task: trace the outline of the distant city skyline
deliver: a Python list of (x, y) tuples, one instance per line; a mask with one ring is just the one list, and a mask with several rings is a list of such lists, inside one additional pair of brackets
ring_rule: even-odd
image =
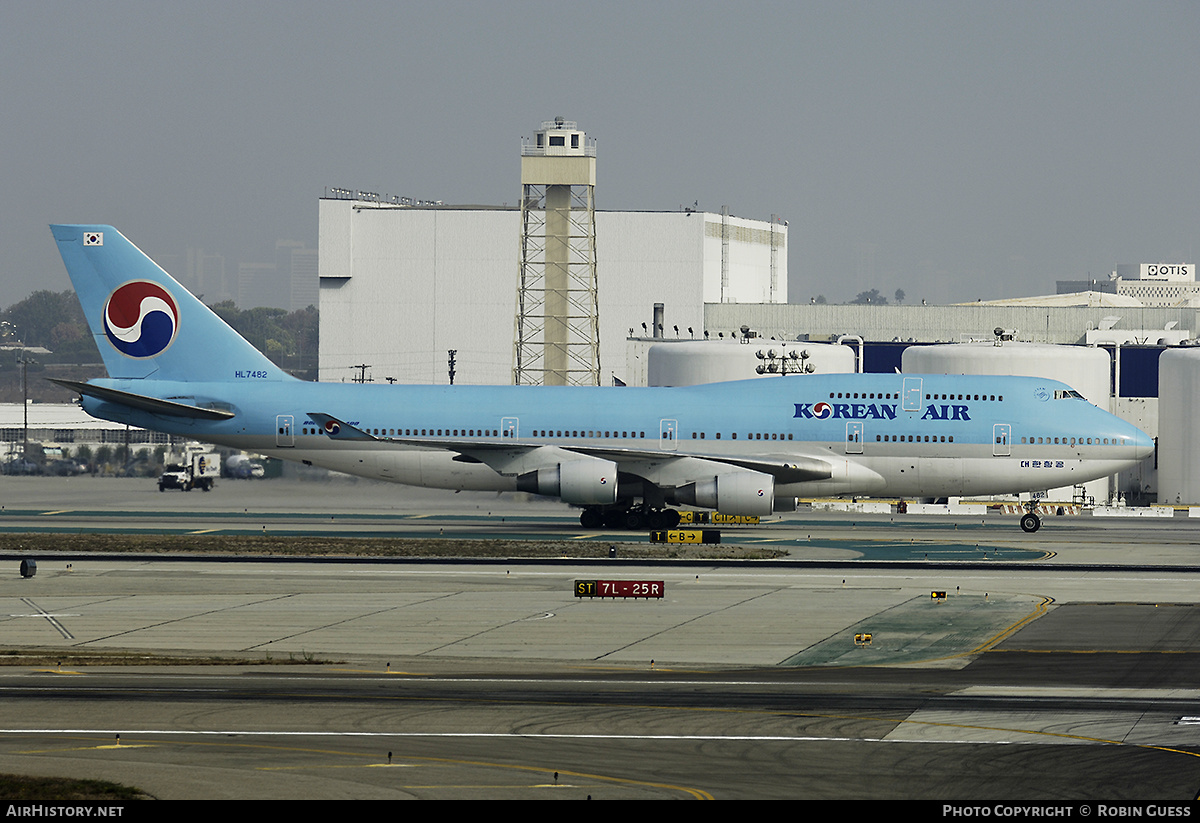
[(318, 305), (319, 295), (317, 249), (308, 247), (302, 240), (275, 240), (274, 261), (256, 260), (227, 260), (224, 255), (193, 245), (187, 246), (182, 253), (158, 254), (144, 248), (153, 260), (190, 291), (210, 305), (231, 299), (239, 308), (271, 307), (294, 311)]

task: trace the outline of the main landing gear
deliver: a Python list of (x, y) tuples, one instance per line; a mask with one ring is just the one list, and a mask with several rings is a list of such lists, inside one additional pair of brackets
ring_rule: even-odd
[(641, 506), (627, 508), (611, 508), (605, 509), (597, 507), (586, 508), (580, 515), (580, 523), (586, 529), (607, 528), (635, 530), (640, 528), (661, 529), (671, 529), (680, 523), (680, 513), (672, 509), (653, 509)]

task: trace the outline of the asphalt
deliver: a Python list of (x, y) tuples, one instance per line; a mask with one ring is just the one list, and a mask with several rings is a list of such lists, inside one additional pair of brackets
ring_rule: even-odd
[[(489, 495), (441, 495), (361, 482), (224, 481), (212, 493), (161, 493), (143, 480), (0, 478), (0, 647), (19, 664), (0, 668), (0, 770), (109, 777), (141, 786), (157, 797), (617, 798), (848, 798), (1149, 800), (1191, 803), (1200, 783), (1200, 628), (1196, 574), (1200, 529), (1188, 517), (1149, 521), (1053, 517), (1037, 535), (1022, 534), (1014, 517), (941, 518), (797, 513), (762, 525), (722, 529), (723, 542), (781, 548), (779, 561), (508, 560), (433, 562), (325, 558), (309, 561), (42, 553), (33, 578), (19, 577), (20, 534), (27, 531), (315, 532), (327, 527), (345, 535), (631, 543), (643, 535), (582, 532), (566, 507)], [(577, 580), (643, 580), (663, 583), (662, 599), (576, 598)], [(208, 654), (244, 665), (188, 666)]]

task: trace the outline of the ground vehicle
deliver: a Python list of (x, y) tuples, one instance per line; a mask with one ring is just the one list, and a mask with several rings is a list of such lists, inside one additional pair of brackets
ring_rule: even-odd
[(212, 490), (216, 478), (220, 473), (220, 460), (217, 454), (210, 452), (195, 452), (189, 454), (187, 462), (168, 464), (158, 482), (160, 492), (169, 489), (181, 489), (188, 492), (193, 488), (199, 488), (206, 492)]

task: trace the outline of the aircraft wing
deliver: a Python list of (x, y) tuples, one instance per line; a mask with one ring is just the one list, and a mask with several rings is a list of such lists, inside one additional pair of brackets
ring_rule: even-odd
[(569, 450), (614, 461), (625, 471), (641, 476), (656, 483), (665, 478), (664, 468), (669, 464), (674, 468), (673, 475), (686, 466), (707, 471), (714, 466), (732, 466), (772, 475), (778, 483), (792, 483), (827, 479), (832, 476), (832, 469), (829, 463), (821, 458), (794, 454), (768, 454), (749, 456), (734, 456), (718, 454), (689, 453), (685, 455), (670, 451), (655, 450), (596, 448), (584, 446)]
[(622, 472), (636, 475), (657, 485), (672, 487), (694, 482), (697, 477), (711, 475), (733, 467), (770, 475), (780, 484), (829, 479), (833, 472), (831, 464), (820, 457), (785, 453), (764, 453), (760, 455), (687, 454), (655, 449), (616, 448), (591, 445), (568, 446), (461, 438), (420, 438), (388, 437), (372, 435), (328, 414), (310, 412), (308, 416), (320, 425), (327, 436), (338, 441), (374, 442), (442, 449), (457, 452), (461, 461), (484, 463), (501, 475), (514, 476), (559, 465), (563, 461), (595, 459), (614, 462)]

